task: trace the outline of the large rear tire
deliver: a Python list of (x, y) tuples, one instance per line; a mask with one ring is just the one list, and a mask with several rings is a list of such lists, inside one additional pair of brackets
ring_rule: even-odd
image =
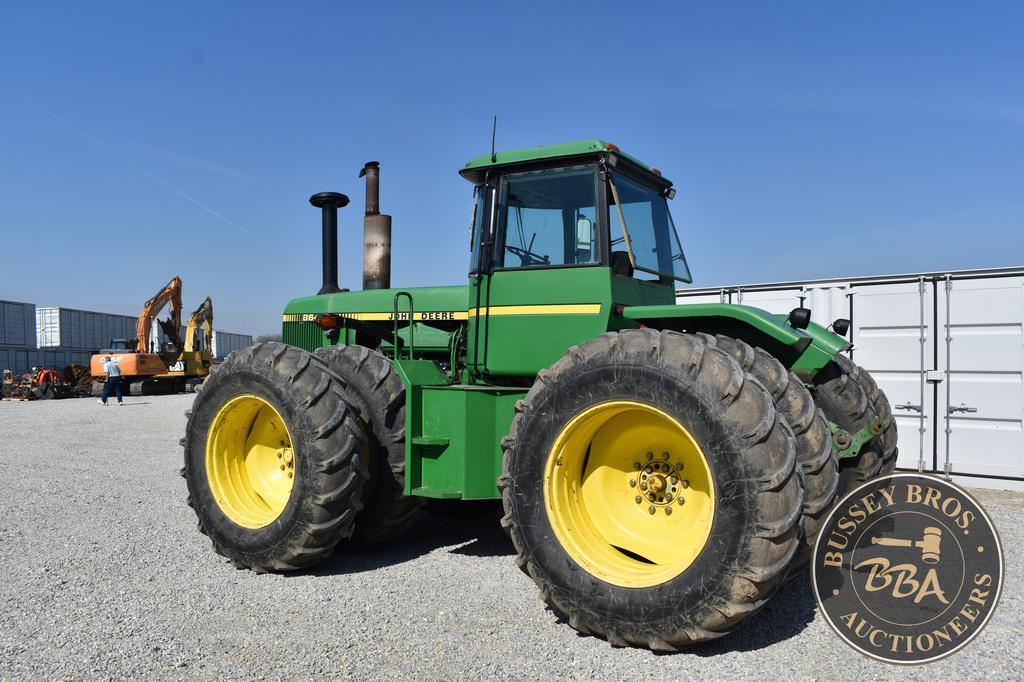
[(238, 566), (259, 572), (292, 570), (310, 566), (331, 553), (338, 542), (349, 535), (360, 504), (359, 498), (367, 473), (360, 460), (365, 444), (357, 413), (347, 399), (342, 382), (321, 359), (301, 349), (279, 343), (263, 343), (236, 353), (207, 379), (190, 412), (184, 444), (188, 503), (197, 513), (199, 530), (209, 536), (215, 550)]
[(844, 355), (838, 354), (814, 377), (815, 391), (815, 401), (827, 418), (852, 435), (875, 423), (879, 434), (863, 445), (858, 455), (839, 459), (840, 480), (838, 496), (841, 497), (861, 484), (893, 469), (897, 454), (896, 443), (897, 435), (895, 422), (888, 401), (869, 374)]
[(370, 475), (362, 495), (363, 509), (356, 515), (354, 531), (348, 543), (354, 546), (378, 544), (394, 539), (408, 528), (423, 502), (420, 498), (405, 495), (405, 388), (390, 359), (379, 352), (359, 345), (337, 345), (318, 349), (315, 354), (324, 359), (345, 384), (353, 404), (360, 412), (368, 447), (368, 468)]
[(504, 460), (499, 485), (506, 514), (502, 521), (518, 553), (517, 564), (538, 584), (542, 599), (580, 632), (601, 636), (616, 646), (635, 645), (667, 652), (722, 636), (761, 607), (780, 584), (799, 545), (802, 492), (797, 471), (794, 439), (763, 386), (744, 372), (732, 357), (693, 335), (643, 329), (606, 334), (569, 350), (554, 366), (542, 372), (520, 404), (508, 436), (503, 440)]
[(740, 340), (720, 335), (713, 337), (701, 334), (707, 344), (717, 346), (735, 358), (742, 368), (763, 384), (773, 398), (776, 408), (792, 429), (796, 442), (796, 455), (800, 468), (804, 493), (803, 509), (801, 518), (802, 542), (790, 568), (792, 574), (809, 562), (818, 533), (836, 498), (839, 482), (838, 462), (833, 446), (831, 433), (820, 410), (816, 407), (810, 393), (798, 377), (788, 370), (774, 357), (760, 348), (754, 348)]

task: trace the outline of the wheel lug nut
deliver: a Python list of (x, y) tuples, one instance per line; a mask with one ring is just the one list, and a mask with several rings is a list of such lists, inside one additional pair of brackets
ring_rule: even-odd
[(670, 507), (666, 507), (665, 510), (666, 515), (671, 515), (672, 513), (672, 508)]
[(684, 468), (683, 462), (682, 464), (681, 462), (676, 464), (676, 469), (681, 470)]
[(279, 459), (283, 458), (283, 451), (280, 451), (280, 449), (277, 453), (277, 458), (279, 458)]
[(648, 512), (649, 510), (649, 514), (653, 515), (655, 512), (656, 511), (654, 506), (650, 506)]
[(652, 460), (653, 458), (653, 453), (651, 452), (647, 452), (646, 455), (647, 460)]
[(682, 482), (682, 486), (684, 489), (688, 488), (690, 484), (688, 480), (683, 480)]
[(638, 495), (635, 497), (635, 501), (638, 505), (639, 504), (642, 502), (642, 497)]
[(630, 487), (635, 487), (637, 483), (636, 480), (637, 479), (630, 479), (629, 483)]
[(677, 503), (681, 506), (685, 504), (685, 498), (681, 497), (679, 497), (677, 501)]
[(670, 495), (666, 495), (665, 497), (665, 501), (669, 503), (672, 501), (672, 496)]
[(641, 464), (638, 462), (637, 462), (633, 464), (634, 468), (634, 469), (638, 470), (641, 468)]
[(664, 460), (668, 460), (670, 456), (668, 452), (664, 452), (662, 453), (662, 457)]
[(281, 466), (280, 464), (280, 468), (283, 472), (286, 468), (286, 467), (283, 463)]
[(672, 476), (671, 476), (670, 480), (672, 484), (677, 484), (678, 482), (678, 477), (674, 475)]
[(288, 477), (291, 478), (293, 477), (293, 474), (290, 470), (288, 473)]
[(646, 482), (642, 482), (640, 485), (640, 489), (643, 490), (647, 490), (648, 486)]

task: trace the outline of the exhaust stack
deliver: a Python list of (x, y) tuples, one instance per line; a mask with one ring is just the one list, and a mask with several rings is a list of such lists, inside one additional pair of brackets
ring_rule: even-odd
[(338, 208), (348, 206), (349, 198), (342, 194), (335, 192), (322, 192), (311, 196), (309, 200), (310, 204), (322, 210), (322, 270), (323, 284), (317, 294), (337, 293), (341, 291), (338, 286), (338, 229), (337, 214)]
[(379, 162), (372, 161), (365, 164), (358, 177), (366, 177), (366, 200), (364, 222), (363, 290), (390, 288), (391, 272), (391, 215), (380, 214), (379, 199)]

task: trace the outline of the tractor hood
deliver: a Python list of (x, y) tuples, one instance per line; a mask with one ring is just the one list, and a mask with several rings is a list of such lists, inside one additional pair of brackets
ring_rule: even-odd
[[(380, 289), (352, 292), (343, 292), (305, 297), (291, 300), (285, 309), (284, 322), (312, 321), (316, 314), (331, 313), (358, 320), (381, 321), (392, 321), (395, 307), (395, 295), (400, 291), (408, 292), (414, 298), (414, 314), (417, 321), (453, 320), (466, 319), (467, 311), (468, 289), (466, 285), (420, 287), (400, 289)], [(409, 308), (408, 300), (401, 300), (400, 312), (407, 315)]]

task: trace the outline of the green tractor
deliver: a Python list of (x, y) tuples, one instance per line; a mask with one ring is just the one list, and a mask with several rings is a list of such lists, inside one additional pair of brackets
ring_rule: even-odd
[[(501, 500), (517, 564), (538, 585), (542, 599), (575, 629), (624, 645), (671, 651), (722, 636), (759, 609), (779, 586), (805, 566), (819, 528), (837, 496), (896, 464), (896, 429), (889, 404), (870, 376), (843, 355), (850, 342), (810, 320), (810, 311), (799, 307), (786, 316), (733, 304), (676, 305), (675, 284), (692, 280), (668, 206), (676, 191), (663, 175), (607, 142), (591, 141), (489, 154), (470, 161), (459, 173), (474, 186), (470, 271), (465, 286), (390, 288), (390, 217), (379, 213), (377, 163), (368, 163), (363, 292), (337, 289), (337, 210), (349, 202), (343, 194), (324, 192), (309, 200), (322, 209), (324, 285), (317, 295), (291, 300), (283, 315), (283, 343), (262, 343), (234, 353), (207, 379), (188, 414), (183, 473), (200, 529), (233, 564), (259, 572), (306, 569), (343, 546), (365, 546), (392, 540), (406, 528), (425, 500)], [(845, 334), (849, 322), (837, 319), (832, 328)]]

